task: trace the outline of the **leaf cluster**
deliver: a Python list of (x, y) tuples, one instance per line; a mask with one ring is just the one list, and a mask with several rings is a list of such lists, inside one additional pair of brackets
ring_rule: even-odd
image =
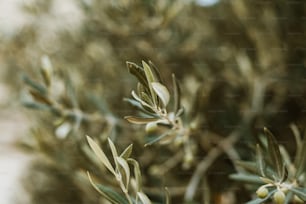
[[(295, 159), (294, 161), (291, 160), (288, 153), (283, 146), (280, 146), (277, 142), (275, 136), (266, 128), (264, 128), (265, 136), (265, 140), (258, 140), (259, 142), (256, 147), (256, 162), (250, 162), (240, 161), (236, 163), (246, 171), (240, 173), (231, 175), (233, 179), (245, 182), (263, 184), (257, 191), (258, 196), (262, 197), (249, 202), (249, 204), (258, 204), (263, 203), (274, 196), (274, 201), (277, 203), (289, 203), (295, 200), (306, 201), (306, 195), (305, 176), (306, 168), (305, 161), (300, 156), (302, 152), (304, 152), (306, 148), (305, 144), (306, 138), (302, 143), (298, 143)], [(276, 201), (275, 195), (279, 192), (284, 193), (284, 197), (280, 201)], [(268, 188), (270, 193), (261, 195), (260, 189)], [(298, 134), (296, 140), (301, 141)]]

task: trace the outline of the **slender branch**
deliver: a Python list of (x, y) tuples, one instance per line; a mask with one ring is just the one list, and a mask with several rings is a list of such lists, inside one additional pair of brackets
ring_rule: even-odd
[[(193, 200), (196, 190), (201, 180), (201, 179), (208, 169), (217, 158), (223, 153), (224, 149), (224, 148), (232, 146), (240, 137), (240, 131), (234, 131), (230, 136), (220, 142), (217, 147), (213, 148), (204, 159), (200, 162), (187, 187), (187, 189), (185, 193), (185, 201), (189, 201)], [(220, 147), (222, 146), (223, 148)]]
[(180, 161), (181, 163), (182, 158), (184, 154), (183, 151), (178, 151), (180, 152), (177, 152), (174, 156), (169, 158), (167, 161), (160, 165), (155, 168), (158, 171), (154, 171), (155, 175), (159, 176), (163, 176), (165, 174), (170, 170), (176, 166)]
[(211, 150), (209, 152), (205, 157), (199, 164), (196, 169), (187, 187), (184, 197), (185, 201), (192, 201), (202, 177), (204, 176), (208, 169), (219, 156), (224, 152), (232, 148), (233, 144), (237, 142), (238, 140), (249, 126), (251, 121), (258, 113), (258, 111), (262, 110), (262, 106), (254, 105), (255, 104), (262, 104), (265, 91), (266, 84), (264, 83), (261, 86), (257, 84), (263, 82), (259, 80), (254, 80), (253, 85), (253, 89), (254, 87), (253, 93), (251, 111), (245, 113), (242, 121), (241, 128), (237, 129), (231, 133), (228, 137), (218, 143), (218, 145)]

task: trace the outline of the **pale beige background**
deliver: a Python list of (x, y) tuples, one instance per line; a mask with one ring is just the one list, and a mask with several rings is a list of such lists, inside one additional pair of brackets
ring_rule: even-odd
[[(32, 156), (16, 148), (15, 142), (24, 135), (30, 133), (28, 132), (30, 123), (25, 115), (23, 115), (21, 111), (20, 102), (16, 93), (11, 94), (8, 88), (4, 83), (2, 79), (4, 70), (1, 69), (1, 52), (0, 55), (0, 135), (0, 204), (9, 204), (20, 203), (24, 204), (28, 203), (26, 195), (21, 187), (20, 180), (22, 174), (31, 160)], [(0, 38), (4, 39), (8, 39), (16, 34), (24, 25), (38, 20), (22, 12), (20, 8), (21, 3), (30, 3), (30, 0), (0, 0)], [(53, 15), (40, 19), (42, 30), (47, 29), (49, 30), (58, 29), (69, 24), (69, 27), (78, 26), (82, 18), (80, 12), (72, 2), (74, 0), (66, 0), (64, 1), (56, 0), (52, 10)], [(73, 18), (69, 18), (72, 14)]]

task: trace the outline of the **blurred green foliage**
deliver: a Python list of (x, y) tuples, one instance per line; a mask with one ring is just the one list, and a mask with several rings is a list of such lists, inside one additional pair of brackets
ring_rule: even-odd
[[(290, 126), (293, 122), (302, 131), (305, 126), (305, 41), (305, 2), (301, 0), (293, 1), (225, 1), (221, 1), (210, 7), (202, 7), (193, 2), (178, 0), (122, 0), (110, 1), (88, 0), (74, 0), (82, 15), (69, 17), (79, 19), (79, 26), (52, 27), (51, 21), (55, 19), (54, 13), (58, 8), (54, 0), (42, 1), (36, 0), (23, 6), (33, 20), (8, 40), (2, 40), (1, 56), (7, 76), (7, 82), (15, 92), (22, 90), (22, 100), (25, 105), (40, 111), (27, 113), (33, 122), (32, 131), (21, 143), (39, 157), (24, 182), (32, 196), (32, 204), (79, 203), (107, 203), (91, 187), (85, 172), (90, 171), (97, 181), (104, 185), (118, 187), (110, 174), (103, 168), (89, 148), (85, 136), (90, 135), (103, 147), (105, 154), (110, 155), (106, 142), (109, 136), (121, 151), (130, 144), (134, 144), (133, 158), (137, 160), (142, 168), (144, 191), (154, 202), (162, 202), (164, 195), (163, 187), (167, 186), (173, 203), (224, 203), (230, 199), (233, 203), (242, 203), (252, 199), (258, 186), (249, 187), (229, 179), (228, 175), (242, 169), (235, 164), (236, 160), (253, 160), (258, 135), (262, 134), (262, 129), (265, 125), (274, 133), (278, 142), (284, 146), (290, 156), (295, 154), (295, 143)], [(192, 163), (184, 165), (185, 149), (174, 145), (154, 145), (143, 147), (149, 137), (142, 126), (128, 124), (122, 117), (136, 114), (138, 109), (123, 101), (136, 86), (135, 78), (129, 75), (125, 62), (129, 61), (137, 63), (150, 60), (159, 68), (164, 86), (174, 89), (171, 76), (174, 72), (181, 88), (181, 103), (185, 110), (182, 120), (190, 129)]]

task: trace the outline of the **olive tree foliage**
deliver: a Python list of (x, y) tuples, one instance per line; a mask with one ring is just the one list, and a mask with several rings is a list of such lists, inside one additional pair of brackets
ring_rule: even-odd
[(305, 123), (305, 88), (304, 30), (305, 6), (303, 1), (221, 1), (210, 7), (202, 7), (191, 1), (175, 0), (167, 1), (161, 0), (73, 1), (82, 12), (77, 26), (72, 28), (68, 26), (51, 29), (48, 23), (57, 8), (54, 0), (29, 2), (22, 7), (33, 18), (19, 33), (2, 42), (1, 57), (7, 76), (22, 80), (7, 81), (13, 91), (20, 92), (22, 105), (38, 111), (25, 111), (33, 123), (31, 130), (20, 143), (39, 157), (25, 177), (25, 183), (32, 196), (33, 203), (103, 203), (107, 202), (120, 203), (181, 203), (220, 203), (231, 198), (233, 203), (261, 203), (271, 199), (276, 203), (305, 201), (305, 138), (303, 134)]

